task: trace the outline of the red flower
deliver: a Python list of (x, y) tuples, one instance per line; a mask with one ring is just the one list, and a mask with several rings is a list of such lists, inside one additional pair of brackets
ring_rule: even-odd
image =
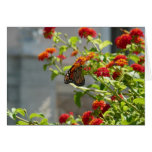
[(115, 39), (115, 43), (117, 47), (117, 48), (124, 49), (125, 49), (127, 45), (131, 43), (131, 39), (132, 39), (130, 35), (128, 34), (121, 34), (123, 35), (119, 36)]
[[(114, 94), (111, 98), (112, 101), (116, 100), (117, 98)], [(119, 95), (122, 100), (123, 98), (123, 96), (121, 94)]]
[(69, 114), (65, 113), (60, 115), (59, 120), (60, 123), (63, 124), (61, 123), (66, 123), (66, 120), (71, 116), (69, 115), (73, 116), (73, 112), (69, 112)]
[(82, 120), (84, 124), (84, 125), (88, 125), (90, 121), (94, 118), (92, 114), (92, 111), (86, 111), (88, 112), (84, 112), (82, 116)]
[(134, 44), (135, 43), (144, 45), (145, 43), (143, 38), (142, 40), (142, 38), (138, 36), (134, 36), (133, 39)]
[(130, 36), (139, 36), (144, 37), (144, 35), (141, 29), (137, 28), (135, 28), (130, 31)]
[(81, 27), (78, 32), (80, 37), (83, 38), (83, 37), (86, 38), (89, 36), (96, 37), (97, 34), (95, 30), (90, 28), (85, 27)]
[(92, 68), (87, 66), (85, 67), (84, 68), (85, 71), (90, 71), (91, 69)]
[(66, 123), (66, 120), (71, 116), (69, 114), (63, 113), (65, 114), (61, 114), (59, 118), (59, 122), (62, 124), (62, 123)]
[(113, 66), (114, 65), (114, 61), (109, 62), (106, 66), (106, 68), (109, 68)]
[(104, 110), (103, 109), (106, 105), (106, 103), (105, 102), (101, 100), (102, 101), (95, 100), (92, 105), (92, 109), (95, 110), (99, 108), (100, 110)]
[(106, 104), (102, 111), (102, 113), (105, 113), (110, 107), (110, 105), (108, 104)]
[(78, 125), (78, 123), (72, 123), (72, 125)]
[(86, 56), (86, 61), (91, 60), (93, 58), (95, 57), (93, 56), (97, 55), (93, 52), (90, 52), (88, 56)]
[(65, 56), (61, 54), (61, 55), (56, 56), (61, 60), (63, 60), (67, 58)]
[(124, 59), (120, 59), (115, 62), (116, 64), (117, 65), (123, 67), (124, 65), (128, 65), (128, 61)]
[(73, 112), (69, 112), (69, 114), (73, 116), (74, 115)]
[(55, 33), (55, 28), (57, 27), (45, 27), (43, 30), (43, 34), (46, 39), (51, 39), (53, 35), (54, 31)]
[(115, 81), (116, 79), (116, 78), (120, 76), (120, 72), (114, 72), (112, 76)]
[(138, 51), (132, 51), (134, 52), (132, 53), (137, 55), (141, 53)]
[(93, 73), (97, 75), (97, 77), (102, 76), (106, 77), (110, 77), (109, 70), (105, 67), (100, 67), (102, 68), (98, 68), (96, 72)]
[(99, 125), (103, 123), (103, 120), (99, 118), (95, 118), (88, 124), (93, 125)]
[(78, 50), (74, 50), (71, 54), (71, 56), (76, 56), (78, 54)]
[(135, 64), (133, 64), (130, 66), (134, 69), (132, 70), (138, 71), (143, 73), (144, 71), (145, 73), (145, 67), (139, 64), (133, 63)]
[(143, 64), (145, 61), (145, 56), (141, 55), (143, 56), (139, 56), (140, 60), (139, 59), (138, 64)]
[(49, 57), (49, 53), (45, 51), (43, 52), (38, 55), (38, 59), (42, 61), (45, 59), (48, 59)]
[(45, 51), (51, 54), (55, 53), (57, 50), (54, 48), (47, 48)]
[(120, 59), (124, 59), (127, 60), (127, 57), (125, 55), (119, 54), (121, 55), (117, 55), (114, 59), (114, 61), (116, 61)]

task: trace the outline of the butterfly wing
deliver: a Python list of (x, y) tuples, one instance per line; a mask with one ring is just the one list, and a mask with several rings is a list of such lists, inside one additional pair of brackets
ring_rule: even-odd
[(72, 66), (69, 70), (65, 76), (64, 81), (65, 84), (72, 83), (73, 83), (73, 72), (72, 74), (73, 68), (75, 66)]
[(82, 73), (82, 66), (80, 66), (76, 68), (73, 66), (72, 66), (65, 76), (64, 81), (65, 84), (72, 83), (73, 83), (78, 86), (83, 86), (85, 83), (85, 79)]
[(85, 79), (83, 74), (82, 73), (82, 66), (81, 66), (77, 68), (76, 68), (74, 72), (74, 84), (78, 86), (83, 86), (85, 83)]

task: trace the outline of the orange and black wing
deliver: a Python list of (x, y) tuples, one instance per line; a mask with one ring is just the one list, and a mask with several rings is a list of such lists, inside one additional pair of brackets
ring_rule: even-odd
[(73, 66), (75, 65), (73, 65), (70, 70), (69, 70), (65, 76), (64, 80), (65, 84), (72, 83), (73, 83), (78, 86), (83, 86), (85, 83), (85, 79), (82, 73), (82, 66), (80, 66), (76, 68)]

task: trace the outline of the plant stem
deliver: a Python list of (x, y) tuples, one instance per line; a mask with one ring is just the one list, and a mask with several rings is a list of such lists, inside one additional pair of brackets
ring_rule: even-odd
[(60, 73), (64, 73), (56, 63), (55, 66), (58, 70)]
[(28, 123), (30, 122), (18, 116), (16, 116), (16, 118), (24, 122)]
[(123, 101), (127, 104), (129, 105), (135, 110), (142, 115), (144, 114), (140, 112), (134, 105), (130, 103), (126, 100), (121, 98), (116, 91), (114, 91), (105, 83), (104, 82), (104, 81), (100, 79), (100, 82), (106, 86), (111, 92), (111, 94), (112, 92), (114, 96), (115, 95), (119, 101)]
[(99, 53), (99, 50), (95, 44), (95, 43), (91, 41), (93, 45), (96, 49)]

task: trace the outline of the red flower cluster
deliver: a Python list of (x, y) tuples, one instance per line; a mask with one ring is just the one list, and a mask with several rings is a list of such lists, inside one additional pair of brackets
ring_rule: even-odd
[(97, 55), (93, 52), (90, 52), (86, 57), (86, 61), (91, 60), (93, 58), (95, 57), (93, 56)]
[(126, 59), (128, 58), (124, 55), (120, 55), (122, 54), (118, 55), (114, 58), (114, 61), (116, 61), (120, 59), (128, 60)]
[(115, 64), (119, 66), (123, 66), (122, 67), (125, 65), (128, 65), (127, 57), (124, 55), (117, 55), (114, 59)]
[(71, 56), (76, 56), (78, 54), (78, 50), (74, 50), (71, 54)]
[(45, 59), (48, 59), (49, 57), (49, 53), (45, 51), (43, 52), (38, 55), (38, 59), (42, 61)]
[(99, 118), (94, 118), (94, 120), (93, 118), (89, 124), (92, 125), (99, 125), (103, 123), (103, 120)]
[(142, 38), (138, 36), (134, 36), (132, 40), (133, 40), (134, 43), (140, 44), (144, 45), (145, 43), (143, 38), (142, 40)]
[(92, 109), (94, 110), (98, 110), (96, 109), (100, 110), (99, 116), (102, 117), (104, 116), (102, 114), (106, 112), (110, 107), (110, 105), (101, 100), (102, 101), (95, 100), (92, 104)]
[(144, 35), (141, 29), (137, 28), (135, 28), (130, 31), (130, 36), (135, 36), (144, 37)]
[(88, 125), (93, 118), (94, 118), (92, 114), (92, 111), (86, 111), (88, 112), (84, 112), (82, 116), (82, 120), (84, 124), (84, 125)]
[(106, 66), (106, 68), (110, 68), (111, 67), (115, 64), (114, 61), (109, 62)]
[(126, 49), (126, 46), (132, 42), (139, 44), (144, 44), (144, 40), (140, 37), (144, 37), (144, 35), (141, 29), (137, 28), (132, 29), (130, 32), (120, 35), (122, 36), (118, 36), (115, 40), (115, 43), (117, 47), (118, 48), (122, 49)]
[(138, 57), (141, 59), (138, 61), (138, 64), (142, 64), (145, 63), (145, 56), (143, 55)]
[(93, 73), (97, 75), (97, 77), (101, 76), (106, 77), (110, 77), (109, 70), (105, 67), (100, 67), (102, 68), (98, 68), (96, 72)]
[(86, 38), (89, 36), (96, 37), (97, 34), (95, 30), (91, 28), (83, 27), (81, 27), (78, 32), (80, 37), (83, 38), (83, 37)]
[(117, 65), (123, 67), (124, 65), (128, 65), (128, 61), (124, 59), (120, 59), (115, 62), (116, 64)]
[(102, 113), (105, 113), (110, 107), (110, 105), (106, 103), (105, 107), (103, 108)]
[(120, 72), (115, 71), (112, 76), (115, 81), (116, 79), (117, 78), (120, 76)]
[(132, 51), (134, 52), (132, 53), (137, 55), (141, 53), (138, 51)]
[(87, 66), (85, 67), (84, 68), (85, 71), (90, 71), (91, 69), (92, 68)]
[(58, 55), (57, 58), (59, 58), (61, 61), (67, 58), (65, 56), (61, 54), (62, 55)]
[(73, 112), (69, 112), (69, 114), (63, 113), (65, 114), (61, 114), (59, 118), (59, 121), (62, 125), (62, 123), (66, 123), (67, 120), (70, 116), (71, 114), (73, 117)]
[(103, 110), (103, 109), (106, 105), (106, 103), (105, 102), (101, 100), (102, 101), (95, 100), (92, 105), (92, 109), (94, 110), (98, 109)]
[(47, 48), (46, 50), (42, 52), (38, 55), (38, 59), (42, 61), (45, 59), (48, 59), (49, 57), (49, 53), (52, 54), (57, 51), (56, 50), (55, 48)]
[[(111, 98), (112, 101), (116, 100), (117, 98), (114, 94)], [(119, 95), (122, 100), (123, 98), (123, 96), (121, 94)]]
[(55, 28), (57, 27), (45, 27), (43, 30), (43, 34), (46, 39), (51, 39), (53, 35), (54, 31), (55, 33)]
[(117, 48), (124, 49), (125, 49), (128, 44), (131, 44), (131, 39), (132, 39), (130, 35), (128, 34), (121, 34), (123, 35), (119, 36), (115, 39), (115, 43), (117, 47)]
[(57, 50), (54, 48), (47, 48), (46, 51), (47, 52), (51, 54), (55, 53)]
[(139, 64), (133, 63), (135, 64), (133, 64), (130, 66), (134, 69), (132, 70), (138, 71), (142, 73), (145, 72), (145, 67)]
[(124, 55), (120, 55), (122, 54), (118, 55), (114, 58), (114, 60), (110, 62), (105, 66), (108, 68), (112, 67), (113, 65), (117, 65), (123, 67), (124, 65), (128, 65), (127, 57)]

